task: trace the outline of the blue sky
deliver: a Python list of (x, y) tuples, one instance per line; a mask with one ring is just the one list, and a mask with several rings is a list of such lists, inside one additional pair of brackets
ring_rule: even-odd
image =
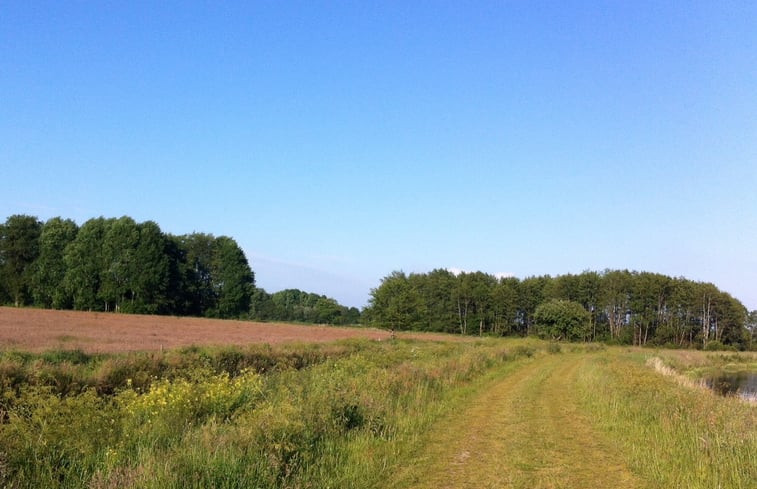
[(751, 2), (251, 2), (223, 5), (218, 2), (2, 2), (0, 15), (0, 218), (19, 213), (47, 218), (59, 215), (81, 222), (99, 215), (157, 221), (164, 231), (179, 234), (196, 231), (233, 236), (247, 253), (259, 285), (271, 291), (292, 287), (327, 294), (349, 305), (364, 306), (371, 288), (392, 270), (423, 271), (443, 267), (527, 276), (620, 268), (652, 271), (712, 282), (757, 310), (757, 4)]

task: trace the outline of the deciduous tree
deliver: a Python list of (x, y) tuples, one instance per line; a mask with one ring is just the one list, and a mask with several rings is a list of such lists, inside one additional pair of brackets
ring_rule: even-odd
[(5, 225), (0, 226), (0, 279), (3, 283), (5, 289), (16, 307), (26, 304), (32, 299), (30, 291), (32, 283), (33, 265), (39, 254), (39, 239), (41, 232), (42, 224), (36, 217), (25, 215), (14, 215), (7, 218)]
[(40, 235), (39, 244), (40, 254), (34, 265), (32, 281), (32, 293), (35, 304), (44, 307), (57, 309), (68, 308), (73, 305), (71, 297), (66, 291), (63, 283), (66, 271), (64, 257), (65, 249), (76, 237), (79, 228), (73, 220), (57, 217), (49, 219), (43, 226)]
[(101, 217), (88, 220), (81, 227), (76, 237), (66, 248), (64, 255), (64, 262), (66, 266), (66, 272), (63, 282), (65, 290), (73, 299), (73, 305), (75, 309), (84, 310), (103, 310), (104, 306), (100, 299), (100, 290), (104, 266), (103, 253), (103, 240), (112, 221)]
[(213, 247), (213, 256), (211, 270), (211, 280), (213, 291), (217, 301), (216, 307), (210, 310), (211, 315), (226, 318), (239, 317), (243, 314), (247, 314), (250, 308), (250, 301), (254, 287), (254, 275), (243, 252), (234, 240), (228, 237), (222, 236), (215, 240)]

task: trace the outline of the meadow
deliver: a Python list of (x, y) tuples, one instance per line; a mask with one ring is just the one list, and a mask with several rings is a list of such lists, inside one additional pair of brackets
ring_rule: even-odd
[[(387, 341), (352, 339), (326, 343), (231, 346), (193, 346), (163, 351), (91, 354), (80, 350), (4, 351), (0, 354), (0, 486), (11, 488), (210, 488), (610, 487), (700, 487), (749, 488), (757, 478), (756, 406), (683, 384), (655, 370), (649, 359), (679, 354), (585, 344), (563, 345), (530, 339), (492, 339), (464, 342), (399, 339)], [(719, 361), (702, 354), (702, 363)]]
[(5, 487), (352, 487), (380, 484), (389, 469), (401, 460), (403, 447), (431, 424), (437, 412), (445, 408), (445, 396), (502, 363), (533, 351), (532, 346), (507, 346), (497, 342), (480, 343), (348, 340), (338, 343), (214, 348), (192, 347), (174, 351), (124, 354), (87, 354), (80, 351), (56, 351), (37, 353), (4, 352), (0, 358), (0, 377), (3, 391), (0, 436), (2, 482)]

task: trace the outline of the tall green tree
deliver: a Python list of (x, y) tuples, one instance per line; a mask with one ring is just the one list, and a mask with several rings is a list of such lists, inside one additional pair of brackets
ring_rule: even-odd
[(314, 308), (315, 316), (315, 322), (321, 324), (341, 324), (344, 311), (344, 308), (340, 306), (336, 300), (326, 297), (320, 297), (317, 301)]
[(621, 341), (625, 341), (624, 335), (629, 322), (631, 291), (633, 282), (631, 273), (626, 270), (607, 270), (602, 274), (601, 289), (601, 300), (604, 316), (609, 327), (610, 338)]
[(217, 299), (213, 284), (213, 263), (215, 238), (211, 234), (199, 233), (194, 233), (178, 237), (179, 244), (185, 255), (186, 262), (185, 287), (187, 311), (191, 315), (202, 316), (215, 309), (217, 304)]
[(664, 317), (672, 286), (671, 279), (663, 275), (647, 272), (633, 273), (630, 298), (630, 309), (632, 313), (630, 318), (633, 328), (633, 344), (640, 345), (645, 345), (650, 338), (655, 335), (657, 329), (664, 321)]
[(125, 216), (111, 221), (103, 237), (101, 257), (102, 268), (100, 273), (101, 281), (98, 296), (104, 305), (105, 311), (113, 310), (117, 312), (129, 301), (133, 301), (137, 275), (139, 271), (136, 254), (136, 249), (139, 242), (139, 229), (136, 223), (132, 218)]
[(695, 285), (692, 281), (682, 278), (671, 279), (671, 288), (663, 318), (663, 324), (657, 329), (657, 343), (681, 347), (687, 344), (692, 345), (698, 330), (696, 326), (697, 310), (697, 303)]
[(748, 311), (741, 302), (734, 298), (729, 294), (720, 290), (715, 299), (715, 309), (713, 325), (713, 336), (714, 340), (722, 344), (726, 344), (741, 349), (746, 349), (749, 343), (749, 332), (746, 326), (748, 319)]
[(599, 306), (601, 287), (601, 278), (598, 272), (590, 271), (583, 271), (578, 278), (578, 296), (575, 300), (582, 304), (585, 309), (590, 313), (590, 325), (592, 332), (592, 340), (595, 340), (597, 336), (597, 328), (601, 315), (601, 311)]
[(482, 272), (460, 273), (458, 277), (457, 299), (463, 307), (459, 309), (460, 313), (459, 322), (461, 334), (476, 333), (480, 335), (489, 331), (489, 326), (493, 321), (492, 292), (498, 283), (494, 276)]
[(254, 275), (242, 250), (232, 238), (221, 236), (214, 241), (211, 278), (214, 294), (217, 299), (217, 306), (209, 311), (211, 315), (224, 318), (239, 317), (249, 312), (251, 299), (255, 284)]
[(719, 291), (714, 284), (708, 283), (697, 283), (695, 286), (695, 293), (698, 309), (698, 322), (700, 326), (699, 336), (703, 349), (707, 349), (707, 346), (717, 328), (717, 315), (716, 302)]
[(757, 346), (757, 310), (753, 310), (748, 313), (746, 322), (747, 336), (747, 348), (751, 350)]
[(187, 261), (187, 252), (183, 242), (184, 237), (167, 234), (164, 237), (164, 251), (168, 264), (168, 281), (164, 306), (166, 313), (178, 315), (199, 315), (193, 308), (193, 300), (190, 294), (189, 289), (194, 276)]
[(72, 297), (74, 308), (80, 310), (105, 310), (106, 306), (101, 300), (101, 286), (104, 267), (103, 248), (104, 238), (112, 221), (104, 218), (100, 217), (88, 220), (81, 227), (74, 240), (66, 248), (64, 254), (64, 261), (66, 268), (63, 284), (66, 291)]
[(272, 300), (272, 295), (266, 292), (264, 289), (256, 287), (253, 292), (250, 305), (250, 317), (261, 320), (270, 320), (277, 319), (274, 314), (274, 304)]
[(130, 310), (134, 312), (155, 314), (171, 312), (171, 308), (174, 304), (170, 297), (169, 288), (172, 282), (171, 257), (172, 250), (169, 241), (154, 221), (147, 221), (138, 225), (139, 239), (134, 254), (134, 263)]
[(298, 289), (286, 289), (273, 293), (271, 297), (272, 311), (272, 318), (277, 320), (290, 321), (306, 321), (309, 316), (309, 311), (312, 306), (312, 302), (308, 294)]
[(425, 305), (418, 289), (411, 287), (407, 275), (401, 271), (395, 271), (383, 278), (379, 287), (372, 289), (368, 307), (366, 311), (369, 318), (374, 324), (399, 330), (412, 329), (421, 329), (423, 325), (422, 317)]
[(496, 335), (506, 335), (514, 333), (517, 327), (516, 323), (518, 303), (518, 292), (519, 280), (514, 277), (501, 278), (491, 291), (491, 300), (493, 327), (492, 332)]
[(426, 307), (426, 324), (423, 329), (429, 331), (438, 331), (452, 333), (456, 331), (457, 315), (457, 306), (454, 295), (457, 284), (457, 277), (446, 269), (436, 269), (426, 274), (413, 274), (418, 283), (417, 288)]
[(25, 215), (13, 215), (8, 218), (0, 228), (0, 281), (16, 307), (29, 303), (32, 298), (31, 290), (33, 273), (34, 269), (33, 265), (39, 254), (39, 239), (43, 225), (36, 217)]
[(66, 247), (75, 240), (79, 228), (73, 220), (54, 217), (45, 222), (42, 228), (39, 241), (39, 256), (35, 263), (32, 280), (32, 293), (35, 304), (47, 308), (63, 309), (73, 307), (71, 296), (67, 292), (63, 283), (66, 271), (66, 266), (64, 260), (64, 255)]
[(534, 320), (533, 316), (537, 307), (546, 299), (545, 294), (545, 290), (552, 279), (549, 275), (528, 277), (520, 282), (518, 289), (518, 326), (520, 334), (530, 334), (532, 326), (534, 325)]

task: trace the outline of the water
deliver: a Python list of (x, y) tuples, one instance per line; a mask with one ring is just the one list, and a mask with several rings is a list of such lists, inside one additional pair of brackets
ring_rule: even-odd
[(737, 372), (735, 373), (721, 374), (703, 379), (705, 385), (717, 393), (724, 396), (736, 395), (748, 400), (757, 401), (757, 372)]

